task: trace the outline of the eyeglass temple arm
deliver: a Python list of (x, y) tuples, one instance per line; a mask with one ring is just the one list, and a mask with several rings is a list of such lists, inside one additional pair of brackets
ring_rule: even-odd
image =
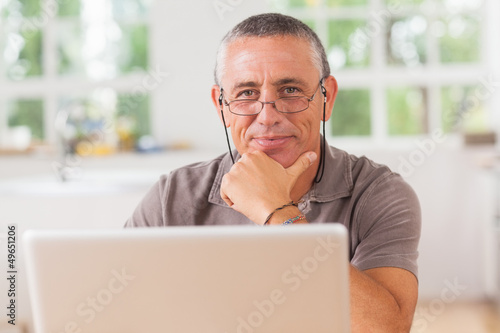
[(324, 79), (321, 79), (320, 82), (321, 90), (324, 96), (323, 110), (323, 114), (322, 135), (320, 146), (320, 159), (317, 172), (315, 178), (315, 183), (319, 183), (322, 179), (324, 174), (325, 166), (325, 160), (326, 140), (325, 135), (326, 109), (327, 95), (327, 91), (323, 84)]
[(223, 90), (222, 88), (220, 89), (219, 102), (221, 115), (221, 119), (222, 119), (225, 132), (226, 139), (230, 156), (233, 163), (234, 164), (235, 162), (230, 143), (229, 137), (227, 132), (227, 128), (224, 115), (223, 108)]

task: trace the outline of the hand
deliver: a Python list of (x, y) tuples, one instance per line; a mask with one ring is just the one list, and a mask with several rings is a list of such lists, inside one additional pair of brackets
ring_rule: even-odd
[(297, 180), (302, 173), (310, 167), (317, 157), (315, 152), (307, 152), (301, 155), (293, 165), (286, 169), (280, 164), (261, 151), (256, 151), (249, 153), (245, 153), (238, 162), (234, 164), (229, 172), (223, 177), (221, 187), (221, 197), (230, 207), (243, 214), (256, 223), (262, 225), (269, 214), (277, 208), (291, 201), (291, 192)]

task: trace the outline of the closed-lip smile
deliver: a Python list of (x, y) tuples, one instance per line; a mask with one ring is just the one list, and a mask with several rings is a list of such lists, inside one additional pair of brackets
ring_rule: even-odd
[(288, 143), (292, 138), (292, 136), (260, 136), (262, 137), (257, 137), (253, 138), (253, 141), (263, 150), (274, 149), (281, 148), (288, 144)]

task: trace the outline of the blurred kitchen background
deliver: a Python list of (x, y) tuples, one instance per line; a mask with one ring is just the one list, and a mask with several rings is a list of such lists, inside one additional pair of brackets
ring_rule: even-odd
[[(30, 228), (120, 228), (151, 185), (164, 173), (191, 162), (209, 159), (225, 152), (225, 135), (210, 98), (216, 50), (223, 35), (238, 22), (252, 14), (273, 11), (289, 14), (303, 20), (317, 32), (326, 48), (331, 66), (341, 88), (331, 118), (326, 127), (329, 144), (390, 166), (410, 183), (420, 197), (423, 213), (423, 226), (420, 253), (420, 301), (413, 332), (499, 332), (497, 307), (500, 302), (500, 41), (500, 2), (496, 0), (85, 0), (0, 0), (0, 223), (2, 268), (6, 257), (5, 241), (8, 224), (17, 224), (20, 233)], [(18, 327), (1, 326), (7, 317), (0, 318), (0, 332), (32, 332), (26, 278), (20, 265)], [(5, 298), (8, 282), (1, 280), (0, 293)]]

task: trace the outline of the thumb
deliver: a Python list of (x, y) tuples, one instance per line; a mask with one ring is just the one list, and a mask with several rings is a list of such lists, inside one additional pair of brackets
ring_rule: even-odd
[(310, 151), (305, 153), (304, 153), (297, 159), (293, 165), (286, 169), (289, 175), (290, 175), (296, 179), (306, 170), (312, 165), (317, 158), (317, 154), (314, 152)]

